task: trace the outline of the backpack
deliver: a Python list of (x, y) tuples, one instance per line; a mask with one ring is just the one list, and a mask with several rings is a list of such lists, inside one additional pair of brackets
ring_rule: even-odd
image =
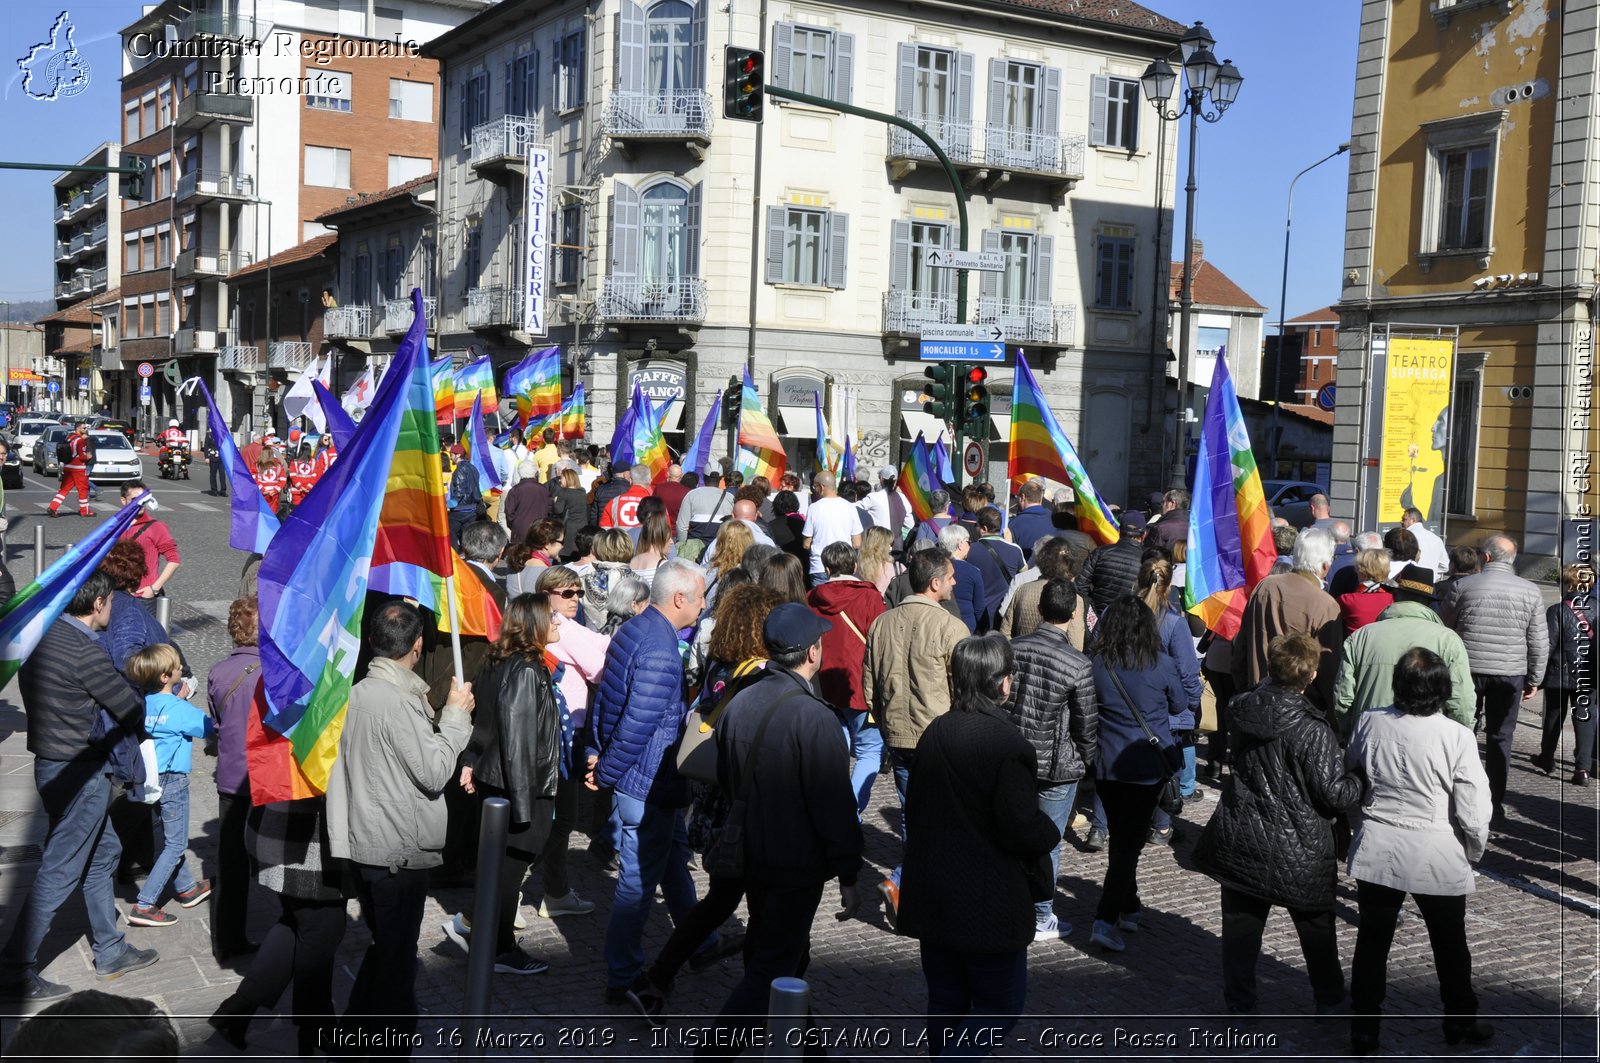
[(56, 456), (59, 462), (64, 464), (70, 462), (73, 456), (69, 436), (56, 443)]
[(452, 511), (473, 509), (481, 504), (477, 470), (468, 462), (462, 462), (452, 475), (447, 494), (447, 508)]

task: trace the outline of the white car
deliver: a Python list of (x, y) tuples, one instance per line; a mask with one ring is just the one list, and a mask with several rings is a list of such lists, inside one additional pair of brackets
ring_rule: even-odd
[(18, 446), (18, 456), (23, 463), (32, 463), (34, 446), (40, 436), (49, 428), (57, 426), (61, 423), (53, 419), (25, 418), (19, 422), (16, 433)]
[(90, 481), (115, 483), (141, 479), (143, 472), (140, 455), (121, 431), (90, 431), (89, 438), (96, 459), (89, 471)]

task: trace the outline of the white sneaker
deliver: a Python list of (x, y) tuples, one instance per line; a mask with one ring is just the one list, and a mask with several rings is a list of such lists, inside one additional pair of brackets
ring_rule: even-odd
[(1070, 934), (1072, 927), (1070, 923), (1060, 921), (1053, 913), (1046, 921), (1037, 921), (1034, 942), (1061, 940), (1065, 938)]
[(571, 915), (591, 914), (595, 907), (594, 902), (584, 900), (573, 890), (563, 896), (554, 898), (547, 896), (541, 900), (538, 910), (539, 916), (549, 919)]
[[(448, 938), (465, 950), (468, 948), (468, 941), (472, 932), (470, 920), (461, 911), (453, 916), (451, 921), (443, 925), (442, 929)], [(526, 929), (526, 924), (519, 908), (514, 921), (514, 928), (518, 930)]]

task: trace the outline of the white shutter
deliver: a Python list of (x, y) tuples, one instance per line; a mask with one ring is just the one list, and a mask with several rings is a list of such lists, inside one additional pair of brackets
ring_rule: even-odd
[(847, 213), (829, 212), (826, 219), (827, 255), (825, 282), (828, 287), (835, 289), (846, 288), (849, 226)]
[(784, 269), (784, 247), (787, 210), (781, 206), (770, 206), (767, 210), (767, 237), (765, 283), (772, 284), (785, 282)]
[(1109, 77), (1102, 75), (1096, 75), (1091, 78), (1090, 144), (1095, 145), (1105, 145), (1107, 141), (1107, 121), (1109, 86)]
[(833, 38), (833, 57), (830, 87), (830, 98), (840, 103), (852, 103), (853, 89), (854, 35), (846, 33), (834, 33)]

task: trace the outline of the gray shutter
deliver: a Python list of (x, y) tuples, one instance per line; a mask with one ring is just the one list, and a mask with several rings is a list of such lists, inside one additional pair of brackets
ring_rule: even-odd
[(913, 117), (913, 108), (917, 46), (902, 42), (898, 47), (898, 68), (896, 88), (896, 113), (903, 117)]
[(846, 288), (849, 226), (847, 213), (830, 212), (827, 216), (827, 257), (825, 282), (828, 287), (835, 289)]
[(1132, 295), (1134, 272), (1134, 258), (1136, 251), (1136, 243), (1131, 240), (1120, 240), (1117, 245), (1117, 265), (1113, 275), (1116, 280), (1116, 291), (1117, 307), (1132, 310), (1134, 303)]
[(1138, 149), (1140, 121), (1142, 110), (1142, 86), (1140, 82), (1134, 80), (1131, 84), (1132, 99), (1127, 103), (1133, 117), (1133, 127), (1131, 131), (1130, 142), (1123, 146), (1131, 152)]
[(890, 285), (891, 291), (908, 291), (912, 288), (911, 277), (911, 254), (912, 222), (904, 219), (892, 219), (891, 224), (891, 276)]
[(1037, 302), (1051, 302), (1053, 267), (1053, 237), (1040, 235), (1035, 238), (1035, 252), (1033, 264), (1032, 299)]
[(771, 284), (784, 283), (784, 249), (786, 208), (779, 206), (770, 206), (767, 210), (767, 237), (765, 282)]
[(1115, 247), (1112, 241), (1103, 236), (1098, 239), (1096, 253), (1095, 305), (1099, 307), (1113, 307), (1115, 302)]
[(641, 226), (641, 199), (637, 190), (618, 180), (614, 185), (611, 207), (611, 229), (610, 238), (611, 272), (614, 277), (631, 281), (637, 277)]
[(1044, 71), (1044, 90), (1041, 96), (1042, 110), (1039, 128), (1046, 137), (1053, 137), (1059, 132), (1059, 125), (1062, 69), (1055, 67), (1047, 67)]
[[(980, 297), (986, 299), (996, 299), (999, 294), (1000, 273), (985, 271), (981, 273), (980, 292)], [(987, 252), (999, 252), (1001, 248), (1001, 234), (999, 230), (984, 230), (981, 235), (981, 250)]]
[(972, 106), (975, 76), (974, 71), (975, 56), (968, 52), (958, 52), (956, 58), (956, 71), (954, 101), (952, 116), (956, 122), (967, 123), (972, 122)]
[(702, 200), (703, 182), (694, 185), (690, 190), (686, 201), (685, 248), (685, 274), (692, 278), (700, 276), (700, 249), (702, 226)]
[(694, 88), (703, 89), (707, 87), (708, 81), (707, 58), (708, 9), (710, 0), (699, 0), (694, 7), (691, 26), (691, 59), (689, 75)]
[(515, 81), (514, 74), (514, 61), (508, 61), (505, 65), (505, 82), (503, 90), (503, 114), (510, 115), (515, 114), (514, 107), (513, 86)]
[(633, 0), (620, 0), (617, 37), (617, 91), (638, 93), (643, 91), (645, 75), (646, 51), (646, 20), (641, 6)]
[(527, 67), (524, 80), (524, 106), (528, 115), (538, 114), (540, 101), (539, 96), (539, 52), (535, 50), (527, 55)]
[(1005, 119), (1006, 65), (1004, 60), (990, 59), (989, 64), (989, 94), (987, 112), (991, 137), (1003, 127)]
[(470, 79), (460, 83), (459, 112), (460, 134), (462, 146), (469, 146), (471, 142), (471, 131), (469, 127), (469, 102), (472, 92), (472, 83)]
[(836, 102), (851, 103), (853, 95), (854, 35), (846, 33), (834, 33), (833, 38), (833, 56), (830, 98)]
[(780, 22), (774, 25), (771, 63), (768, 72), (769, 83), (780, 88), (790, 88), (790, 78), (792, 63), (793, 39), (793, 24)]
[(1109, 83), (1109, 77), (1102, 75), (1096, 75), (1091, 78), (1091, 98), (1090, 141), (1091, 145), (1105, 145), (1107, 141), (1107, 122)]

